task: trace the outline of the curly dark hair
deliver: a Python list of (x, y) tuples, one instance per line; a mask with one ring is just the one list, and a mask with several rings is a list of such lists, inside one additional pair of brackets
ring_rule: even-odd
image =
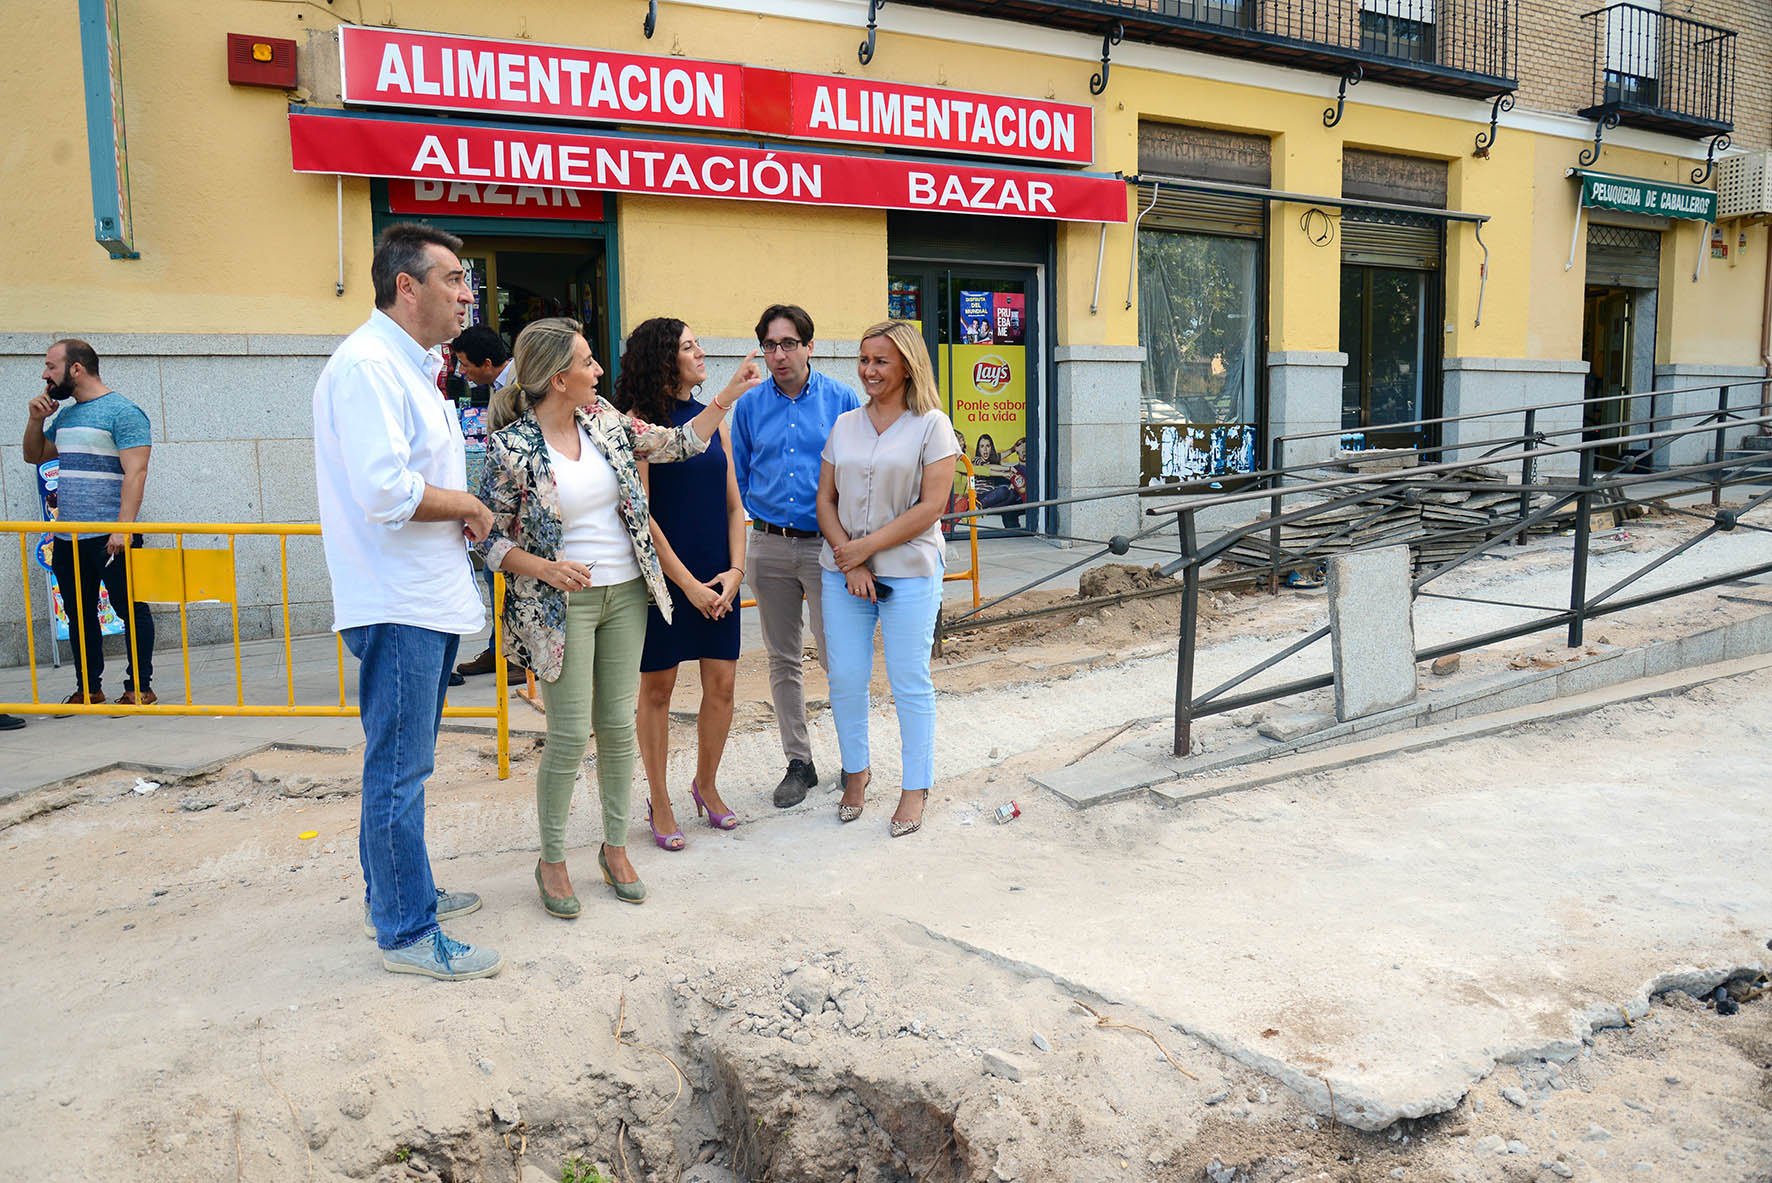
[(617, 409), (658, 425), (670, 425), (678, 398), (681, 375), (679, 354), (682, 336), (687, 327), (684, 321), (668, 317), (657, 317), (646, 320), (634, 329), (624, 344), (619, 374), (611, 397)]

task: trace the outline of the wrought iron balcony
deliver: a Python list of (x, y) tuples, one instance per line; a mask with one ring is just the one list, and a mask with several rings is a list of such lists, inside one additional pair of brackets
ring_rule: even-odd
[(1345, 75), (1358, 68), (1365, 78), (1448, 94), (1490, 98), (1516, 90), (1518, 0), (902, 0), (920, 6), (1104, 35), (1118, 22), (1126, 39)]
[(1698, 138), (1731, 132), (1736, 61), (1736, 31), (1629, 3), (1619, 3), (1584, 14), (1581, 19), (1591, 26), (1593, 50), (1593, 103), (1578, 113), (1587, 118), (1604, 119), (1615, 114), (1624, 125)]

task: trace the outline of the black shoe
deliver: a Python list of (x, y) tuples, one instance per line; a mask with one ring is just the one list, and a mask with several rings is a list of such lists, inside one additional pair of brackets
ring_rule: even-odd
[(458, 686), (466, 684), (466, 678), (459, 673), (452, 672), (449, 676), (448, 685), (452, 687)]
[(0, 714), (0, 731), (21, 729), (26, 726), (25, 720), (20, 717), (8, 714)]
[(783, 779), (774, 790), (773, 803), (777, 808), (790, 808), (802, 802), (810, 789), (818, 784), (818, 775), (814, 764), (810, 761), (791, 759)]

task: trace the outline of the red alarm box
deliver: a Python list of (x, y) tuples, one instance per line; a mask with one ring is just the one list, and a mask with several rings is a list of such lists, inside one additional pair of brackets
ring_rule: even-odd
[(297, 86), (296, 42), (292, 39), (229, 33), (227, 37), (228, 79), (230, 84), (292, 89)]

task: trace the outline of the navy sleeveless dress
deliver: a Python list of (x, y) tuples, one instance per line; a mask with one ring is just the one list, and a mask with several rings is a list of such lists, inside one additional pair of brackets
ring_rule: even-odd
[[(735, 566), (730, 555), (726, 498), (728, 464), (725, 450), (717, 437), (704, 452), (690, 460), (650, 466), (650, 511), (678, 559), (699, 579), (706, 581)], [(672, 620), (668, 624), (655, 606), (650, 606), (641, 665), (642, 672), (656, 672), (701, 659), (737, 660), (740, 644), (740, 610), (735, 600), (732, 610), (718, 621), (706, 619), (673, 582), (670, 586)], [(692, 399), (677, 402), (670, 426), (679, 427), (690, 422), (704, 407)]]

